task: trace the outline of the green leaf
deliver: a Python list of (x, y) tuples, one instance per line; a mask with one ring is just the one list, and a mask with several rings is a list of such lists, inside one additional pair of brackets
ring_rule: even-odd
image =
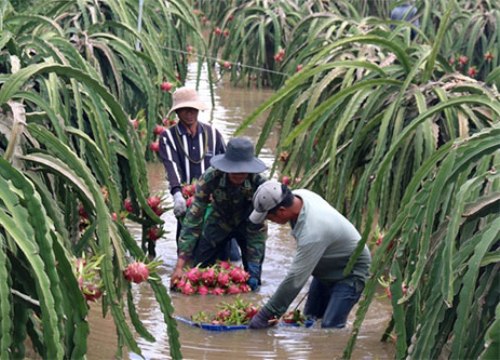
[(489, 327), (486, 333), (485, 338), (486, 342), (485, 343), (485, 347), (480, 357), (481, 360), (493, 360), (497, 359), (500, 352), (500, 304), (497, 304), (495, 312), (495, 318), (493, 322)]
[(13, 311), (12, 306), (12, 299), (10, 289), (11, 284), (9, 270), (9, 262), (5, 252), (6, 249), (5, 244), (5, 240), (2, 234), (0, 232), (0, 358), (10, 358), (10, 348), (13, 340), (11, 335), (12, 329), (12, 315)]
[[(69, 167), (68, 163), (63, 161), (60, 159), (50, 155), (41, 153), (27, 155), (20, 157), (24, 160), (36, 163), (44, 166), (48, 168), (52, 171), (62, 176), (72, 183), (88, 200), (92, 205), (95, 205), (95, 201), (89, 188), (85, 183), (83, 179), (78, 176), (73, 169)], [(67, 151), (71, 151), (68, 147)]]
[(480, 240), (474, 250), (474, 254), (468, 263), (468, 268), (463, 278), (463, 285), (459, 295), (460, 299), (457, 308), (457, 317), (453, 331), (454, 336), (451, 348), (451, 355), (455, 358), (463, 358), (464, 346), (468, 343), (463, 340), (467, 337), (468, 318), (472, 310), (471, 304), (473, 300), (474, 289), (480, 268), (480, 264), (487, 252), (494, 243), (498, 241), (500, 234), (500, 218), (496, 218), (481, 234)]
[(453, 8), (453, 4), (450, 4), (444, 16), (440, 20), (439, 26), (438, 33), (434, 41), (431, 53), (428, 59), (423, 77), (423, 81), (424, 83), (429, 81), (433, 72), (435, 68), (435, 64), (436, 58), (438, 54), (442, 47), (442, 42), (449, 25), (449, 22)]
[(44, 344), (47, 350), (47, 357), (60, 359), (64, 357), (64, 351), (60, 342), (60, 335), (58, 329), (58, 317), (54, 307), (54, 299), (51, 291), (50, 278), (45, 274), (46, 269), (43, 261), (40, 255), (40, 251), (32, 238), (27, 237), (25, 232), (19, 229), (29, 223), (27, 218), (18, 219), (20, 218), (13, 219), (6, 214), (3, 209), (0, 209), (0, 224), (4, 229), (14, 240), (16, 244), (24, 254), (26, 258), (33, 270), (33, 275), (36, 282), (37, 292), (40, 298), (42, 324), (44, 324)]

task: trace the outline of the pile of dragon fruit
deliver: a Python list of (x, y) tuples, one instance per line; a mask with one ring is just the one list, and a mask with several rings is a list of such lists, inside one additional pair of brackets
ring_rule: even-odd
[(204, 268), (194, 267), (187, 270), (179, 281), (173, 285), (173, 289), (177, 290), (186, 295), (195, 295), (193, 294), (206, 295), (210, 294), (214, 295), (235, 294), (250, 292), (251, 290), (250, 286), (246, 283), (250, 276), (242, 267), (235, 266), (228, 262), (224, 261), (220, 261), (211, 267)]

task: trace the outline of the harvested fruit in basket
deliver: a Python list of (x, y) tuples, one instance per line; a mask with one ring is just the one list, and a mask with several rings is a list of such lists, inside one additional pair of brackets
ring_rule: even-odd
[(247, 325), (260, 309), (251, 303), (242, 299), (238, 296), (233, 302), (223, 302), (217, 305), (217, 311), (214, 313), (209, 313), (201, 311), (191, 316), (191, 321), (198, 323), (202, 323), (216, 325)]
[(186, 270), (181, 279), (173, 285), (174, 289), (181, 292), (186, 295), (192, 295), (196, 294), (203, 295), (211, 294), (216, 295), (245, 293), (251, 291), (250, 287), (246, 282), (249, 278), (249, 274), (242, 268), (231, 264), (225, 261), (219, 261), (213, 267), (204, 268), (194, 267)]

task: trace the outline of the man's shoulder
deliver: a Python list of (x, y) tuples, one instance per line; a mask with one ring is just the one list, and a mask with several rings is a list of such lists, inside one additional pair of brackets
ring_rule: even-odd
[(198, 121), (198, 123), (201, 127), (201, 128), (207, 132), (211, 132), (214, 131), (218, 134), (220, 135), (221, 134), (220, 132), (215, 126), (204, 122)]
[(258, 187), (259, 186), (268, 180), (265, 176), (260, 173), (254, 173), (256, 174), (251, 174), (250, 177), (251, 182)]
[(220, 178), (220, 176), (223, 173), (211, 166), (202, 174), (202, 178), (203, 178), (205, 182), (209, 182), (214, 180), (215, 179)]
[(213, 126), (205, 122), (198, 121), (198, 125), (202, 127), (204, 129), (209, 130), (211, 131), (213, 127)]
[(173, 133), (177, 128), (178, 126), (176, 123), (176, 125), (164, 128), (164, 131), (161, 132), (160, 137), (161, 138), (166, 138), (168, 139)]
[(326, 202), (326, 201), (323, 197), (316, 193), (310, 190), (306, 189), (295, 189), (291, 191), (293, 194), (298, 196), (302, 198), (306, 198), (310, 199), (314, 201)]
[(321, 196), (315, 192), (305, 189), (296, 189), (291, 191), (294, 195), (302, 199), (303, 204), (302, 211), (308, 218), (312, 216), (317, 216), (320, 220), (324, 218), (325, 214), (339, 213), (338, 211)]

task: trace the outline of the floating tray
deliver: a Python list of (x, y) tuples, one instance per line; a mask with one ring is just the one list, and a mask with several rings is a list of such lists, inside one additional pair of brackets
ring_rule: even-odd
[[(198, 327), (205, 330), (212, 331), (217, 331), (222, 332), (240, 330), (245, 330), (250, 327), (247, 325), (219, 325), (204, 323), (195, 322), (187, 318), (179, 316), (175, 316), (175, 319), (180, 322), (184, 323), (191, 326)], [(278, 322), (278, 326), (289, 327), (299, 327), (303, 326), (307, 328), (311, 327), (314, 323), (314, 320), (310, 319), (305, 321), (303, 325), (300, 325), (296, 323), (286, 323), (282, 321)]]

